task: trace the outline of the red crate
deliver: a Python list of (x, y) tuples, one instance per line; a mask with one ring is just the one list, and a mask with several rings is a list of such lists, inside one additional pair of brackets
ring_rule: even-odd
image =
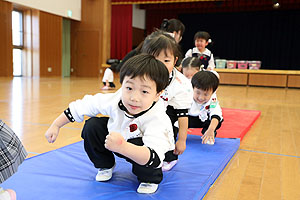
[(232, 60), (228, 60), (227, 63), (227, 68), (230, 69), (236, 69), (237, 62)]
[(237, 64), (237, 68), (240, 69), (247, 69), (248, 68), (248, 64), (247, 61), (238, 61)]

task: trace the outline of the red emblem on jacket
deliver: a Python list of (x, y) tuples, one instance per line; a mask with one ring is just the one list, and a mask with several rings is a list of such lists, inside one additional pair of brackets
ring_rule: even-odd
[(132, 124), (128, 127), (130, 128), (130, 132), (135, 132), (133, 131), (137, 130), (137, 124)]
[(208, 105), (204, 108), (208, 110), (210, 106)]

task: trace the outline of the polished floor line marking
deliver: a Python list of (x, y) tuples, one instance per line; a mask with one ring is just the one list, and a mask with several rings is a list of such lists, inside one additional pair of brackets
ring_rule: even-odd
[(259, 151), (252, 150), (242, 149), (238, 149), (242, 151), (252, 152), (266, 154), (275, 155), (282, 156), (291, 157), (300, 158), (300, 156), (288, 155), (284, 154), (280, 154), (267, 152)]

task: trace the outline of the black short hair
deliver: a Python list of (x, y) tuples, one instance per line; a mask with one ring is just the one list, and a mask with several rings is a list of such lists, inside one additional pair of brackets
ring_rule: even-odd
[(145, 76), (152, 80), (156, 83), (156, 87), (157, 93), (161, 92), (163, 90), (168, 86), (169, 82), (169, 74), (168, 70), (162, 62), (156, 59), (153, 55), (145, 54), (139, 54), (127, 60), (122, 67), (120, 73), (120, 81), (122, 85), (125, 76), (127, 76), (131, 78), (140, 77), (144, 78)]
[(195, 68), (198, 70), (200, 70), (201, 62), (201, 60), (197, 57), (189, 57), (185, 58), (182, 62), (182, 68), (186, 68), (190, 67)]
[(118, 72), (118, 67), (117, 69), (118, 63), (112, 63), (110, 67), (109, 68), (114, 72)]
[(156, 31), (155, 31), (149, 35), (148, 35), (144, 41), (143, 48), (142, 46), (141, 52), (144, 53), (150, 54), (156, 56), (157, 56), (162, 52), (160, 51), (165, 51), (165, 54), (169, 49), (173, 54), (175, 59), (175, 57), (181, 58), (181, 51), (179, 46), (176, 42), (174, 38), (164, 31), (158, 30)]
[(169, 19), (164, 19), (161, 25), (160, 29), (164, 31), (173, 33), (174, 31), (178, 33), (180, 30), (180, 36), (182, 36), (185, 30), (185, 26), (184, 25), (180, 20), (176, 19), (172, 19), (168, 20)]
[(194, 41), (195, 41), (200, 38), (205, 39), (207, 42), (210, 38), (211, 40), (211, 37), (209, 33), (204, 31), (201, 31), (197, 32), (194, 36)]
[(219, 85), (219, 80), (218, 78), (213, 72), (209, 71), (199, 71), (193, 76), (191, 81), (193, 88), (197, 87), (195, 88), (201, 89), (205, 91), (207, 91), (211, 89), (212, 89), (214, 93), (217, 89)]

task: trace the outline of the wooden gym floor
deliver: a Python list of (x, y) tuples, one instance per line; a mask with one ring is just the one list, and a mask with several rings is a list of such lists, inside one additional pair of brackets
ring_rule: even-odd
[[(238, 86), (222, 86), (218, 90), (218, 97), (222, 107), (229, 108), (260, 110), (261, 116), (246, 135), (241, 143), (240, 148), (206, 195), (204, 200), (269, 200), (275, 200), (279, 199), (290, 200), (300, 200), (300, 89), (254, 87)], [(100, 92), (100, 80), (96, 78), (16, 78), (0, 78), (0, 118), (14, 130), (20, 138), (29, 153), (29, 157), (55, 149), (81, 140), (80, 134), (83, 123), (72, 123), (61, 129), (60, 134), (56, 142), (52, 144), (47, 143), (44, 134), (54, 119), (66, 108), (71, 101), (81, 98), (86, 94), (94, 94)]]

